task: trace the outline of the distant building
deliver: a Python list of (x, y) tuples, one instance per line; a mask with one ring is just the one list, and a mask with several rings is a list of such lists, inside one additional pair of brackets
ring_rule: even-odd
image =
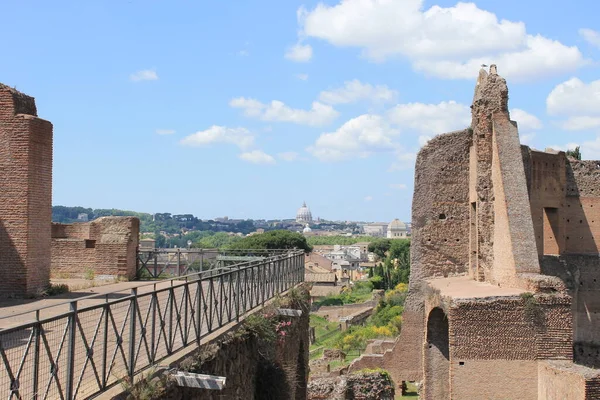
[(363, 230), (366, 235), (378, 237), (385, 237), (386, 235), (387, 229), (389, 224), (384, 222), (377, 222), (375, 223), (371, 223), (363, 226)]
[(309, 226), (309, 224), (306, 224), (305, 229), (304, 227), (303, 232), (304, 234), (311, 233), (312, 231), (312, 230)]
[(296, 215), (296, 222), (303, 224), (312, 222), (312, 215), (310, 210), (307, 206), (305, 202), (304, 201), (302, 207), (299, 208)]
[(88, 214), (86, 213), (79, 213), (77, 219), (78, 221), (83, 222), (87, 222), (89, 221)]
[(395, 219), (388, 225), (387, 230), (387, 238), (406, 238), (408, 235), (408, 230), (405, 223), (404, 223), (398, 219)]

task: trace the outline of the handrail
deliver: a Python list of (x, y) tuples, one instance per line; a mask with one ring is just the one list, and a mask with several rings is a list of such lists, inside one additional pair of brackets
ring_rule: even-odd
[[(156, 285), (171, 281), (171, 286), (173, 286), (173, 281), (188, 281), (189, 278), (196, 277), (204, 274), (212, 276), (220, 276), (214, 274), (214, 271), (218, 271), (222, 270), (229, 271), (233, 269), (240, 269), (252, 267), (252, 263), (263, 263), (282, 256), (280, 255), (276, 255), (266, 259), (255, 261), (247, 261), (226, 267), (218, 267), (208, 270), (195, 272), (191, 274), (160, 280), (149, 281), (146, 283), (135, 286), (136, 289), (154, 286), (156, 292)], [(21, 316), (34, 313), (52, 308), (64, 306), (71, 304), (74, 301), (81, 301), (90, 300), (124, 292), (128, 292), (132, 288), (127, 288), (110, 292), (93, 294), (72, 299), (66, 300), (63, 302), (42, 307), (31, 310), (4, 316), (0, 316), (0, 322), (5, 319), (12, 319)], [(304, 252), (301, 250), (285, 250), (295, 255)], [(2, 328), (0, 325), (0, 332), (2, 332)], [(203, 280), (201, 278), (196, 280)]]
[[(108, 302), (109, 295), (122, 292), (122, 290), (88, 296), (61, 303), (63, 307), (68, 304), (68, 309), (48, 318), (40, 318), (40, 311), (60, 305), (48, 306), (34, 310), (36, 317), (34, 321), (21, 322), (0, 332), (0, 371), (0, 398), (34, 398), (41, 400), (58, 397), (70, 400), (93, 397), (116, 385), (124, 376), (132, 379), (134, 375), (191, 344), (198, 343), (208, 335), (232, 322), (237, 321), (248, 312), (264, 306), (270, 299), (304, 281), (304, 256), (302, 250), (292, 250), (287, 253), (230, 267), (198, 272), (182, 277), (153, 282), (129, 289), (129, 294)], [(81, 301), (103, 297), (107, 301), (82, 307)], [(153, 290), (140, 294), (137, 289), (151, 286)]]

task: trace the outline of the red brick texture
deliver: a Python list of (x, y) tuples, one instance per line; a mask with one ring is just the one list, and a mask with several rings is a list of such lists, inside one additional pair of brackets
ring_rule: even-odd
[(121, 276), (130, 279), (134, 278), (136, 273), (136, 255), (139, 239), (139, 219), (134, 217), (105, 217), (86, 223), (64, 224), (52, 223), (52, 256), (51, 271), (54, 276), (80, 277), (85, 275), (87, 271), (93, 271), (95, 275), (104, 275)]
[(49, 283), (52, 176), (52, 152), (53, 136), (51, 123), (38, 118), (34, 99), (6, 86), (0, 84), (0, 296), (23, 296), (39, 294)]

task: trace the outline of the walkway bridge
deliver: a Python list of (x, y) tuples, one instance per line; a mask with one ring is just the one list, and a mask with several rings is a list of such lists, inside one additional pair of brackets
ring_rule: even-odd
[(212, 332), (240, 318), (249, 311), (261, 308), (268, 300), (304, 281), (304, 254), (302, 250), (282, 250), (278, 251), (257, 251), (217, 254), (216, 262), (205, 266), (210, 268), (174, 278), (143, 283), (135, 282), (128, 291), (117, 291), (88, 296), (19, 314), (3, 316), (0, 322), (0, 398), (37, 399), (84, 399), (97, 396), (126, 377), (131, 377), (190, 345), (197, 345)]

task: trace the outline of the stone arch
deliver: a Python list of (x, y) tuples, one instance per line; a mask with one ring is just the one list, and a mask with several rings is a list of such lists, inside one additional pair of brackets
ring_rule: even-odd
[(428, 317), (425, 349), (424, 382), (424, 399), (438, 400), (450, 398), (449, 387), (450, 373), (449, 350), (449, 330), (448, 319), (444, 311), (441, 308), (437, 307), (431, 310)]

